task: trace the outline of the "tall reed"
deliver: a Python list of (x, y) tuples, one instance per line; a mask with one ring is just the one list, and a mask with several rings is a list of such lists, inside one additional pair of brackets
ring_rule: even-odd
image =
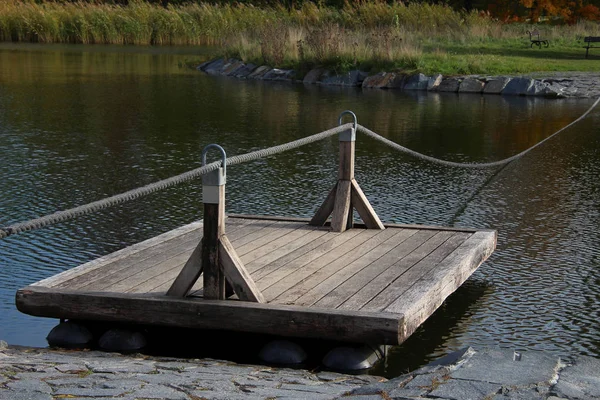
[[(525, 32), (533, 27), (516, 24), (502, 24), (485, 13), (471, 12), (458, 12), (445, 5), (438, 4), (373, 1), (349, 2), (341, 9), (319, 6), (312, 2), (303, 2), (300, 8), (292, 9), (281, 7), (256, 7), (245, 4), (228, 4), (186, 3), (164, 7), (139, 0), (131, 0), (126, 6), (99, 2), (37, 2), (33, 0), (0, 0), (0, 41), (58, 42), (96, 44), (175, 45), (217, 44), (225, 54), (256, 62), (265, 62), (276, 66), (329, 64), (344, 68), (355, 66), (380, 66), (409, 69), (420, 69), (425, 55), (443, 54), (449, 48), (457, 46), (509, 46), (523, 43)], [(543, 34), (555, 44), (575, 47), (582, 36), (600, 36), (600, 27), (596, 22), (582, 22), (575, 26), (543, 26)], [(470, 64), (477, 65), (475, 57)]]

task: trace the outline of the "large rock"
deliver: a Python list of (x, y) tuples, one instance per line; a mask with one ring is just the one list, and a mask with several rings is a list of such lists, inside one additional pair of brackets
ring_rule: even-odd
[(295, 71), (293, 70), (286, 70), (274, 68), (263, 75), (262, 79), (264, 80), (285, 81), (289, 81), (293, 79), (295, 75)]
[(225, 65), (226, 61), (224, 58), (219, 58), (221, 59), (218, 59), (208, 63), (209, 64), (204, 65), (203, 70), (206, 73), (210, 75), (216, 75), (220, 73), (221, 68)]
[(427, 89), (428, 91), (432, 91), (437, 90), (443, 79), (443, 76), (440, 74), (439, 74), (431, 76), (428, 80)]
[(557, 358), (545, 353), (533, 351), (521, 353), (520, 357), (515, 357), (515, 353), (511, 349), (491, 348), (476, 352), (458, 368), (450, 373), (450, 377), (454, 379), (483, 382), (514, 386), (521, 385), (533, 385), (541, 383), (548, 383), (554, 380), (559, 361)]
[(242, 61), (238, 60), (233, 60), (233, 61), (223, 66), (221, 73), (223, 75), (229, 76), (233, 75), (238, 71), (244, 67), (245, 65)]
[(245, 78), (253, 72), (257, 67), (255, 64), (249, 63), (251, 64), (245, 64), (244, 66), (233, 73), (232, 76), (242, 79)]
[(458, 78), (447, 78), (442, 80), (437, 89), (437, 91), (442, 92), (458, 92), (461, 80)]
[(382, 72), (375, 75), (369, 76), (364, 79), (362, 86), (364, 88), (382, 88), (386, 86), (391, 78), (393, 78), (393, 74)]
[(196, 70), (200, 71), (204, 71), (205, 68), (212, 63), (216, 61), (217, 60), (212, 59), (201, 63), (201, 64), (196, 67)]
[(354, 70), (344, 74), (325, 78), (321, 80), (322, 84), (330, 85), (343, 86), (361, 86), (364, 80), (367, 76), (367, 73), (358, 70)]
[(544, 82), (537, 80), (533, 80), (532, 84), (529, 88), (526, 93), (526, 95), (531, 96), (538, 96), (543, 95), (543, 93), (545, 89), (548, 85)]
[(488, 94), (500, 94), (504, 89), (510, 81), (511, 79), (507, 77), (501, 77), (499, 78), (494, 78), (487, 81), (483, 90), (483, 93)]
[(547, 85), (540, 94), (542, 96), (552, 98), (556, 98), (565, 97), (565, 87), (557, 83), (548, 83)]
[(264, 65), (257, 68), (251, 73), (246, 77), (249, 79), (262, 79), (263, 76), (272, 70), (272, 68)]
[(559, 373), (559, 380), (555, 387), (559, 393), (570, 399), (595, 399), (600, 398), (600, 360), (594, 358), (581, 356), (575, 360), (574, 364), (566, 367)]
[(404, 85), (403, 90), (427, 90), (430, 78), (421, 73), (410, 76), (406, 79)]
[(466, 78), (460, 83), (459, 92), (464, 93), (481, 93), (483, 90), (484, 86), (484, 82), (481, 81), (475, 78)]
[(519, 78), (514, 78), (510, 80), (510, 81), (502, 91), (501, 94), (506, 95), (526, 95), (533, 84), (533, 79), (529, 78), (521, 77), (517, 77)]
[(327, 76), (329, 76), (329, 72), (327, 69), (321, 68), (315, 68), (311, 70), (304, 76), (303, 83), (310, 84), (314, 84), (318, 82), (323, 78)]

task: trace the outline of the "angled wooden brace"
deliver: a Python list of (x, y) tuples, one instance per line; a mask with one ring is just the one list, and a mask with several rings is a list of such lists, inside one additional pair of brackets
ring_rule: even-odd
[(220, 150), (222, 155), (222, 167), (203, 176), (203, 201), (204, 205), (203, 238), (190, 257), (168, 291), (166, 295), (185, 298), (201, 274), (203, 274), (204, 299), (225, 299), (226, 285), (230, 284), (240, 300), (264, 303), (264, 298), (236, 253), (225, 233), (225, 194), (226, 172), (226, 154), (222, 147), (212, 144), (205, 147), (202, 154), (202, 165), (206, 165), (206, 152), (211, 148), (216, 148)]
[(342, 232), (353, 226), (353, 209), (356, 209), (368, 229), (386, 229), (370, 204), (354, 177), (355, 143), (357, 120), (356, 115), (350, 111), (345, 111), (340, 114), (339, 121), (340, 126), (345, 113), (351, 115), (354, 119), (354, 126), (340, 133), (339, 138), (339, 160), (338, 181), (326, 198), (310, 222), (311, 225), (322, 226), (331, 214), (331, 229), (336, 232)]

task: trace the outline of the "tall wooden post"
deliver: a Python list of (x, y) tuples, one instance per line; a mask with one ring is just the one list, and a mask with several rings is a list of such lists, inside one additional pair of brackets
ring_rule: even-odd
[(331, 214), (331, 229), (336, 232), (341, 232), (353, 227), (353, 209), (355, 208), (366, 226), (371, 229), (385, 229), (381, 222), (368, 201), (354, 177), (355, 146), (357, 122), (356, 115), (350, 111), (345, 111), (340, 114), (339, 122), (340, 126), (345, 114), (353, 115), (355, 125), (339, 134), (339, 158), (338, 181), (310, 222), (310, 224), (320, 226), (325, 224), (327, 219)]
[(202, 264), (204, 267), (203, 286), (205, 299), (225, 299), (225, 278), (219, 262), (219, 245), (221, 237), (225, 234), (224, 218), (225, 216), (225, 179), (224, 167), (222, 166), (215, 170), (203, 176), (203, 182), (202, 191), (204, 211), (202, 249)]
[(265, 303), (264, 298), (247, 271), (227, 237), (225, 233), (225, 194), (226, 172), (226, 154), (222, 147), (213, 144), (205, 147), (202, 154), (202, 164), (206, 166), (206, 152), (211, 148), (216, 148), (220, 150), (222, 155), (222, 162), (221, 167), (203, 176), (203, 183), (202, 190), (204, 210), (203, 229), (203, 237), (200, 244), (196, 248), (168, 291), (167, 295), (185, 298), (199, 277), (203, 272), (203, 280), (204, 298), (212, 300), (223, 300), (226, 296), (226, 285), (229, 284), (240, 300)]

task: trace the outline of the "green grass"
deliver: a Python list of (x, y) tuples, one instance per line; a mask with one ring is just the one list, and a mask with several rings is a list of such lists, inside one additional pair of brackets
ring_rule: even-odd
[[(307, 2), (297, 9), (278, 7), (263, 8), (240, 4), (216, 5), (201, 3), (187, 3), (165, 7), (136, 0), (131, 0), (127, 6), (103, 3), (65, 2), (36, 2), (28, 0), (0, 0), (0, 40), (57, 43), (164, 45), (215, 45), (216, 55), (240, 58), (245, 61), (285, 68), (292, 68), (302, 73), (316, 66), (326, 66), (340, 73), (355, 68), (371, 72), (394, 71), (454, 74), (504, 74), (543, 71), (595, 71), (597, 61), (583, 59), (582, 36), (600, 36), (600, 24), (593, 22), (581, 22), (573, 26), (547, 25), (503, 24), (487, 15), (476, 12), (458, 12), (447, 6), (421, 3), (349, 2), (341, 9), (320, 6)], [(539, 29), (552, 46), (547, 49), (530, 49), (526, 30)]]

